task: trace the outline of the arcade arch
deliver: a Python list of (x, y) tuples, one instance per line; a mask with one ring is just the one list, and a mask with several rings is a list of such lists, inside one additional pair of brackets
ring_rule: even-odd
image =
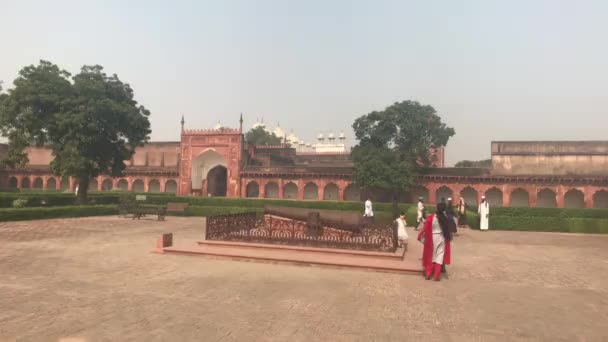
[(252, 181), (248, 183), (246, 187), (246, 197), (249, 198), (258, 198), (259, 196), (259, 185), (256, 181)]
[(108, 178), (106, 179), (104, 179), (102, 183), (102, 191), (109, 191), (113, 189), (112, 180)]
[(511, 192), (510, 199), (510, 206), (513, 207), (528, 207), (529, 205), (529, 193), (525, 190), (521, 188), (518, 188)]
[(52, 177), (47, 180), (46, 189), (49, 190), (56, 190), (56, 179), (53, 177)]
[[(503, 205), (503, 192), (499, 189), (495, 187), (492, 187), (485, 192), (485, 195), (486, 199), (490, 206), (495, 207), (502, 207)], [(478, 206), (478, 203), (474, 204)]]
[(151, 179), (148, 185), (148, 192), (153, 193), (159, 193), (160, 191), (160, 183), (158, 180), (154, 179)]
[(41, 189), (43, 188), (43, 182), (42, 178), (38, 177), (36, 177), (33, 182), (32, 188)]
[(446, 186), (442, 186), (438, 188), (436, 192), (436, 200), (438, 203), (442, 201), (443, 199), (447, 200), (448, 198), (453, 197), (453, 193), (452, 189)]
[(477, 205), (479, 201), (478, 196), (478, 192), (473, 188), (469, 186), (467, 186), (461, 191), (460, 196), (464, 199), (466, 204), (469, 205)]
[(307, 200), (318, 200), (318, 186), (314, 183), (310, 182), (305, 185), (304, 190), (304, 199)]
[(173, 194), (177, 193), (177, 182), (174, 180), (167, 180), (165, 183), (165, 192), (168, 193), (173, 193)]
[(584, 208), (584, 195), (582, 191), (575, 189), (571, 189), (565, 193), (564, 200), (564, 204), (565, 208), (573, 208), (580, 209)]
[(339, 190), (337, 185), (333, 183), (329, 183), (324, 187), (323, 196), (323, 200), (332, 200), (334, 201), (339, 200)]
[(283, 192), (284, 190), (284, 199), (297, 199), (298, 193), (298, 188), (296, 184), (292, 182), (288, 182), (284, 187)]
[(600, 191), (595, 192), (593, 196), (593, 208), (600, 209), (608, 209), (608, 191), (604, 190), (600, 190)]
[(361, 200), (360, 191), (359, 187), (358, 187), (354, 184), (350, 184), (345, 188), (344, 193), (344, 200), (347, 201), (359, 201)]
[(16, 177), (10, 177), (8, 182), (9, 188), (13, 188), (13, 189), (18, 187), (18, 181)]
[(145, 192), (145, 188), (144, 183), (141, 179), (136, 179), (132, 184), (132, 191), (137, 192)]
[(121, 179), (117, 182), (116, 186), (118, 190), (123, 191), (128, 191), (128, 183), (126, 179)]
[(541, 190), (540, 190), (537, 195), (537, 207), (548, 208), (556, 208), (557, 206), (557, 197), (555, 192), (550, 189), (546, 188)]
[(265, 198), (274, 199), (280, 198), (279, 197), (279, 187), (277, 183), (275, 182), (268, 182), (265, 186)]

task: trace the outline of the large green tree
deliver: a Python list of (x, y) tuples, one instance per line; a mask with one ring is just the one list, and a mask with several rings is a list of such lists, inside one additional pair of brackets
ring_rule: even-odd
[(54, 158), (50, 165), (53, 172), (59, 176), (74, 176), (78, 182), (78, 203), (85, 203), (89, 183), (92, 178), (104, 173), (115, 177), (121, 176), (126, 166), (124, 161), (131, 158), (136, 148), (148, 140), (150, 132), (149, 111), (135, 101), (132, 88), (120, 80), (117, 75), (107, 76), (101, 66), (83, 66), (78, 74), (72, 77), (68, 72), (47, 61), (42, 61), (37, 65), (33, 65), (23, 68), (14, 82), (14, 88), (8, 90), (8, 94), (0, 104), (0, 133), (9, 139), (9, 154), (4, 163), (12, 167), (24, 166), (28, 161), (24, 148), (31, 145), (49, 147), (52, 151)]
[(246, 133), (245, 137), (246, 141), (250, 144), (257, 145), (276, 145), (282, 143), (282, 137), (277, 137), (274, 133), (266, 131), (261, 125), (252, 129)]
[(417, 175), (430, 165), (429, 150), (430, 146), (445, 146), (450, 138), (455, 134), (454, 129), (447, 126), (442, 121), (433, 107), (429, 105), (423, 105), (415, 101), (405, 101), (395, 103), (381, 111), (375, 111), (357, 118), (354, 123), (353, 127), (358, 144), (354, 147), (352, 153), (354, 164), (354, 179), (356, 184), (365, 189), (381, 189), (391, 193), (393, 204), (393, 215), (398, 215), (397, 201), (399, 193), (409, 190), (413, 184)]

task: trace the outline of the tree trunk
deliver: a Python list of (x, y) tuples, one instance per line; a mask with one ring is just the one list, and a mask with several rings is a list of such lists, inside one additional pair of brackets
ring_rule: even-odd
[(392, 200), (392, 209), (393, 219), (395, 219), (399, 217), (400, 213), (399, 214), (398, 199), (398, 193), (394, 192), (393, 191)]
[(79, 205), (83, 205), (87, 203), (87, 196), (89, 184), (89, 178), (87, 177), (79, 177), (78, 180), (78, 190), (76, 200), (76, 204)]

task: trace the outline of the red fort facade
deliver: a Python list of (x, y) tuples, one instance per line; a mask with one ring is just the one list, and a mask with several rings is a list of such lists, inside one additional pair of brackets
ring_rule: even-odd
[[(119, 178), (100, 176), (90, 182), (90, 190), (104, 191), (115, 190), (142, 192), (171, 192), (179, 195), (285, 199), (298, 200), (360, 201), (362, 197), (361, 191), (353, 182), (353, 164), (349, 153), (328, 153), (298, 152), (288, 145), (252, 146), (246, 143), (241, 129), (224, 128), (208, 130), (182, 129), (180, 142), (151, 142), (137, 149), (127, 166), (124, 176)], [(491, 144), (492, 168), (443, 168), (444, 148), (430, 148), (435, 165), (427, 173), (418, 177), (416, 186), (402, 194), (402, 202), (415, 202), (420, 195), (430, 204), (451, 196), (455, 201), (462, 197), (467, 203), (476, 204), (484, 196), (495, 206), (565, 207), (578, 208), (608, 208), (608, 141), (558, 142), (495, 142)], [(20, 169), (0, 170), (0, 188), (37, 188), (43, 190), (74, 191), (77, 185), (73, 178), (60, 178), (52, 174), (49, 165), (53, 158), (50, 149), (32, 147), (27, 149), (30, 164)], [(379, 192), (370, 192), (372, 199), (378, 201), (388, 200), (387, 196)], [(0, 156), (6, 152), (6, 145), (0, 145)]]

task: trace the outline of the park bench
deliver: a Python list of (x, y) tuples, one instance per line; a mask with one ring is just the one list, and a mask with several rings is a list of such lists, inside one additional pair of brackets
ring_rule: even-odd
[(168, 203), (166, 208), (167, 212), (184, 212), (188, 207), (188, 203), (178, 202), (172, 202)]
[(125, 217), (128, 215), (132, 215), (132, 219), (139, 219), (148, 215), (157, 215), (157, 221), (164, 221), (168, 209), (164, 206), (142, 206), (135, 204), (123, 204), (119, 206), (119, 215)]

